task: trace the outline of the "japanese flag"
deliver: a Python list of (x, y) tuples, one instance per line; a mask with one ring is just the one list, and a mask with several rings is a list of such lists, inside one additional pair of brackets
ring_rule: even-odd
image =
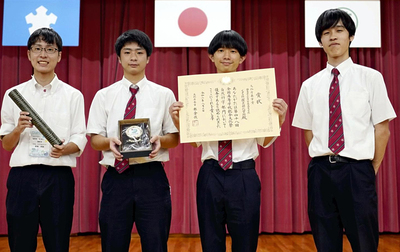
[(230, 0), (214, 0), (192, 1), (179, 0), (175, 1), (163, 0), (155, 0), (155, 47), (207, 47), (214, 36), (219, 32), (223, 30), (229, 30), (231, 22), (231, 5)]

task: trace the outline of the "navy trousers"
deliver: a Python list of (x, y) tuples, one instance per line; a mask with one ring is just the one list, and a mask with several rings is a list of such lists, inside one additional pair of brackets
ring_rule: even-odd
[(127, 252), (129, 249), (133, 224), (136, 223), (136, 227), (140, 236), (142, 248), (142, 252), (166, 252), (171, 220), (171, 200), (169, 183), (161, 162), (151, 162), (150, 163), (131, 165), (127, 170), (120, 174), (113, 167), (109, 167), (103, 178), (101, 187), (103, 194), (99, 217), (101, 234), (102, 252)]
[(375, 185), (375, 173), (372, 164), (370, 160), (363, 160), (359, 161), (346, 158), (339, 162), (331, 163), (328, 157), (318, 157), (312, 159), (309, 165), (308, 172), (308, 214), (315, 243), (318, 251), (323, 252), (341, 252), (343, 247), (343, 228), (354, 252), (376, 252), (378, 247), (379, 234), (378, 225), (377, 202), (377, 197)]
[(74, 197), (74, 179), (71, 167), (50, 166), (42, 165), (30, 165), (32, 166), (17, 167), (11, 168), (7, 182), (8, 189), (6, 201), (9, 245), (11, 252), (32, 252), (36, 251), (38, 230), (40, 225), (42, 232), (43, 243), (47, 252), (65, 252), (69, 251), (69, 241), (72, 224)]
[(244, 167), (234, 164), (234, 169), (229, 169), (225, 171), (219, 166), (217, 160), (206, 160), (203, 164), (199, 172), (197, 182), (197, 208), (202, 248), (204, 252), (226, 252), (226, 227), (232, 239), (232, 252), (255, 252), (257, 248), (260, 217), (260, 198), (261, 184), (258, 176), (255, 170), (255, 164), (254, 160), (247, 160)]

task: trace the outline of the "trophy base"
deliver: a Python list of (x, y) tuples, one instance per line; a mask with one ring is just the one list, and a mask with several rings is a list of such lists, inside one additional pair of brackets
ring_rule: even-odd
[(135, 151), (125, 152), (121, 152), (122, 156), (123, 154), (123, 159), (133, 158), (140, 157), (144, 157), (149, 156), (149, 155), (151, 152), (151, 150), (146, 150), (142, 151)]

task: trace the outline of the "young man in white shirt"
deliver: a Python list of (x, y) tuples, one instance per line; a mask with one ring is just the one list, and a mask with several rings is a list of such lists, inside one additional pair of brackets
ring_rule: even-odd
[[(11, 168), (7, 183), (8, 192), (6, 201), (9, 244), (11, 251), (19, 251), (23, 252), (36, 251), (38, 229), (40, 224), (44, 245), (47, 251), (69, 251), (69, 238), (72, 225), (74, 197), (74, 179), (71, 167), (76, 167), (76, 158), (81, 155), (87, 142), (85, 127), (84, 100), (81, 92), (58, 79), (54, 69), (61, 59), (62, 45), (61, 37), (53, 30), (48, 28), (41, 28), (32, 33), (28, 41), (28, 49), (27, 54), (33, 68), (33, 74), (32, 79), (7, 90), (4, 96), (1, 112), (1, 124), (0, 133), (3, 148), (9, 151), (13, 151), (10, 161)], [(28, 112), (20, 110), (8, 95), (13, 89), (17, 89), (27, 101), (62, 141), (62, 144), (51, 146), (37, 129), (32, 125), (31, 118)]]
[(292, 125), (304, 130), (305, 140), (312, 158), (308, 168), (308, 214), (315, 243), (318, 251), (342, 251), (343, 228), (349, 240), (353, 251), (361, 252), (377, 251), (379, 238), (377, 204), (377, 198), (375, 186), (375, 177), (383, 158), (389, 137), (389, 121), (397, 116), (388, 98), (383, 77), (378, 71), (353, 63), (349, 55), (349, 47), (354, 38), (356, 28), (352, 19), (344, 10), (333, 9), (323, 12), (317, 21), (315, 31), (316, 37), (328, 57), (327, 67), (304, 82), (301, 88), (294, 116)]
[[(124, 71), (123, 79), (98, 91), (92, 102), (89, 115), (87, 132), (91, 137), (91, 144), (94, 149), (103, 152), (103, 158), (99, 163), (107, 167), (102, 183), (102, 190), (103, 194), (99, 216), (102, 246), (102, 251), (113, 252), (128, 252), (134, 222), (141, 238), (142, 252), (159, 252), (166, 251), (171, 219), (171, 205), (170, 186), (163, 167), (163, 163), (169, 160), (168, 148), (176, 147), (179, 141), (179, 136), (168, 112), (169, 107), (175, 100), (173, 92), (169, 89), (148, 80), (145, 75), (145, 68), (149, 62), (153, 47), (149, 37), (140, 30), (130, 30), (123, 33), (116, 41), (115, 48), (120, 63)], [(119, 160), (123, 162), (121, 153), (116, 149), (121, 143), (118, 137), (118, 121), (124, 118), (127, 103), (131, 104), (132, 96), (130, 88), (138, 90), (135, 96), (136, 101), (131, 105), (136, 106), (135, 118), (149, 118), (151, 131), (151, 142), (154, 150), (146, 157), (129, 158), (126, 162), (126, 170), (122, 171), (118, 164)]]
[[(240, 139), (231, 141), (231, 151), (232, 163), (219, 165), (219, 141), (192, 143), (195, 147), (202, 146), (202, 152), (201, 159), (203, 163), (198, 175), (197, 184), (197, 208), (202, 248), (204, 252), (226, 252), (226, 226), (232, 239), (232, 251), (255, 252), (257, 248), (260, 216), (260, 195), (261, 187), (259, 178), (255, 170), (255, 160), (258, 156), (258, 145), (266, 148), (274, 142), (276, 137), (264, 137), (255, 139)], [(209, 59), (214, 63), (218, 73), (236, 72), (240, 64), (244, 62), (247, 52), (247, 45), (244, 39), (236, 32), (232, 30), (226, 30), (215, 35), (208, 48)], [(278, 98), (273, 101), (272, 107), (279, 115), (279, 122), (280, 126), (284, 123), (287, 110), (287, 103), (282, 99)], [(183, 102), (175, 102), (170, 108), (170, 113), (176, 127), (179, 128), (179, 112), (183, 106)]]

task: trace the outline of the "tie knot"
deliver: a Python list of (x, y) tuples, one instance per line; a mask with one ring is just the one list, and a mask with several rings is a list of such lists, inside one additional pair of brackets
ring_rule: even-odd
[(333, 68), (332, 70), (332, 74), (336, 77), (340, 74), (337, 68)]
[(138, 91), (139, 87), (135, 85), (134, 87), (130, 87), (130, 91), (133, 95), (137, 95), (136, 94)]

